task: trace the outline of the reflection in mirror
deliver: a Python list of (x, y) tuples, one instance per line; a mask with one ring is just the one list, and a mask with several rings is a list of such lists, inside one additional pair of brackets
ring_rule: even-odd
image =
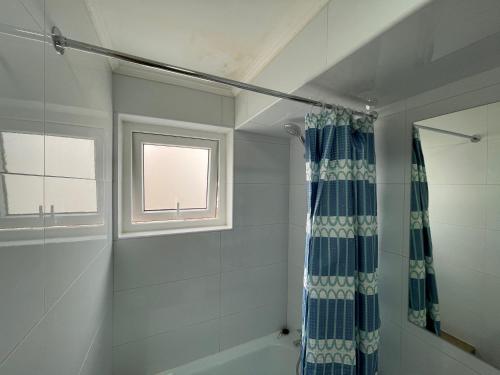
[(409, 296), (408, 317), (409, 321), (439, 336), (443, 339), (500, 369), (500, 326), (497, 321), (500, 314), (500, 299), (496, 297), (500, 288), (500, 103), (495, 103), (413, 123), (411, 190), (409, 282)]
[(4, 198), (4, 203), (7, 216), (22, 215), (37, 215), (42, 213), (43, 191), (43, 178), (39, 176), (31, 176), (10, 174), (6, 174), (2, 176), (3, 178), (2, 191)]
[(45, 135), (26, 126), (21, 131), (10, 129), (0, 130), (0, 229), (24, 229), (48, 227), (73, 227), (103, 224), (103, 204), (104, 186), (102, 168), (97, 168), (101, 159), (103, 139), (101, 130), (74, 126), (68, 127), (57, 124), (46, 124)]
[[(97, 213), (97, 200), (96, 181), (94, 180), (53, 177), (45, 177), (45, 206), (50, 209), (50, 213), (62, 214), (77, 213)], [(78, 199), (73, 198), (78, 197)]]
[(2, 172), (11, 173), (16, 173), (26, 175), (43, 175), (44, 170), (43, 149), (44, 148), (42, 135), (8, 131), (0, 132), (0, 139), (2, 150), (1, 159)]
[(45, 173), (49, 176), (60, 176), (87, 179), (96, 179), (95, 165), (96, 163), (95, 157), (96, 149), (95, 140), (87, 138), (80, 138), (65, 136), (45, 135)]

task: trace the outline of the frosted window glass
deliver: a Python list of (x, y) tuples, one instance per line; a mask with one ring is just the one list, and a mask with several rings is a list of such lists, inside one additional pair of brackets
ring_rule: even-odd
[(95, 179), (95, 141), (91, 139), (57, 136), (45, 136), (45, 146), (46, 174), (50, 176), (59, 176)]
[(43, 159), (44, 152), (43, 147), (43, 136), (39, 134), (33, 134), (9, 132), (2, 132), (2, 143), (0, 147), (3, 152), (4, 164), (3, 170), (6, 172), (13, 173), (43, 175), (44, 170)]
[(5, 189), (7, 209), (7, 215), (32, 214), (39, 214), (39, 208), (43, 203), (43, 177), (39, 176), (11, 175), (8, 174), (3, 176), (5, 183)]
[(88, 180), (68, 178), (46, 177), (45, 182), (45, 204), (47, 213), (86, 213), (97, 212), (97, 189), (95, 180)]
[(179, 203), (179, 210), (192, 209), (207, 209), (207, 200), (210, 150), (201, 148), (181, 147), (166, 145), (143, 144), (143, 160), (144, 206), (144, 210), (176, 210)]

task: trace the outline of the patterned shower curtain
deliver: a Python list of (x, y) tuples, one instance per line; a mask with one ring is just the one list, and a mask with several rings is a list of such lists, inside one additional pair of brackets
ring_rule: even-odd
[(308, 209), (304, 281), (301, 371), (303, 375), (376, 375), (378, 370), (379, 312), (377, 288), (378, 255), (377, 250), (377, 218), (375, 161), (373, 127), (374, 118), (369, 116), (356, 120), (348, 109), (339, 108), (332, 111), (323, 111), (319, 114), (306, 114), (306, 169), (308, 184)]
[(433, 263), (431, 231), (430, 230), (428, 209), (429, 205), (429, 199), (424, 158), (418, 129), (413, 126), (412, 155), (411, 189), (410, 247), (409, 292), (409, 303), (408, 316), (410, 321), (417, 325), (428, 329), (440, 336), (440, 318), (437, 285)]

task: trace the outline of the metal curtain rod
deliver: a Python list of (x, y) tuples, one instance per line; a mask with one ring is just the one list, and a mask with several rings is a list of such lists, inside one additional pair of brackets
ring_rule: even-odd
[(461, 133), (435, 128), (429, 127), (427, 126), (414, 124), (414, 126), (420, 129), (422, 129), (436, 132), (449, 135), (460, 137), (468, 139), (473, 143), (475, 143), (480, 142), (481, 138), (481, 136), (476, 134), (474, 135), (469, 135)]
[[(58, 28), (54, 26), (51, 33), (52, 42), (54, 47), (59, 54), (64, 54), (66, 48), (78, 50), (94, 54), (101, 55), (125, 61), (191, 77), (219, 83), (249, 91), (315, 106), (330, 109), (340, 108), (340, 106), (319, 101), (266, 88), (221, 77), (156, 61), (125, 53), (82, 42), (70, 39), (63, 36)], [(365, 112), (352, 110), (354, 115), (362, 116), (369, 115), (375, 116), (378, 114), (374, 111)]]

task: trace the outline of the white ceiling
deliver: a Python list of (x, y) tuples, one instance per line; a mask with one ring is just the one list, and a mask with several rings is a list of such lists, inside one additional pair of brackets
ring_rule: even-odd
[(440, 0), (435, 1), (403, 20), (315, 79), (311, 83), (343, 97), (361, 101), (371, 98), (377, 99), (379, 107), (446, 84), (500, 66), (500, 0)]
[[(179, 66), (242, 81), (249, 81), (312, 19), (328, 0), (146, 0), (86, 0), (89, 9), (102, 43), (106, 47)], [(151, 77), (151, 72), (144, 69), (120, 63), (113, 68), (128, 74)]]
[[(500, 0), (435, 0), (402, 20), (356, 51), (294, 92), (295, 94), (319, 99), (323, 101), (360, 109), (363, 102), (372, 98), (377, 100), (376, 109), (464, 78), (500, 67)], [(303, 123), (304, 114), (312, 107), (287, 101), (280, 101), (258, 115), (239, 129), (276, 136), (283, 136), (282, 124), (289, 121)]]

